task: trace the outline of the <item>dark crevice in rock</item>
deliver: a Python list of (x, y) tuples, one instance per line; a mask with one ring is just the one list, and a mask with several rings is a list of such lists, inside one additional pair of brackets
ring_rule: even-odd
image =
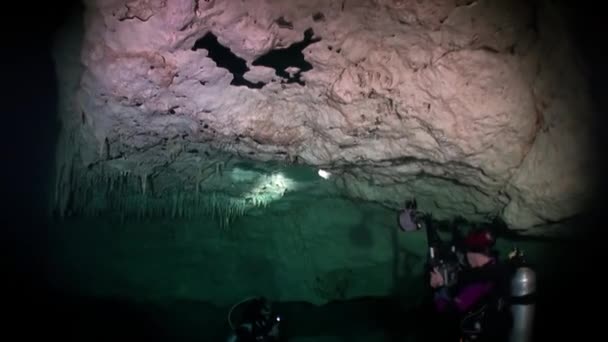
[[(523, 230), (509, 228), (503, 220), (498, 220), (505, 226), (500, 229), (500, 237), (507, 239), (513, 242), (522, 241), (555, 242), (562, 242), (570, 244), (578, 240), (584, 240), (589, 229), (588, 224), (592, 217), (592, 213), (580, 213), (557, 220), (549, 220), (545, 223), (533, 226), (527, 229)], [(584, 227), (587, 229), (580, 229)]]
[(457, 1), (456, 2), (456, 7), (470, 6), (476, 3), (478, 1), (474, 0), (459, 0)]
[(537, 119), (535, 125), (535, 130), (530, 141), (527, 145), (523, 154), (518, 164), (514, 168), (514, 170), (510, 177), (506, 180), (501, 190), (501, 192), (507, 193), (507, 187), (512, 184), (512, 180), (518, 175), (522, 166), (525, 162), (528, 156), (533, 149), (539, 136), (542, 132), (544, 124), (544, 118), (542, 113), (538, 109), (538, 101), (534, 92), (531, 93), (534, 98), (533, 102), (534, 102), (536, 106), (536, 110), (535, 114)]
[(479, 48), (479, 49), (486, 52), (496, 54), (500, 53), (500, 51), (493, 47), (486, 45), (484, 45)]
[[(301, 73), (312, 69), (312, 65), (306, 61), (302, 51), (308, 46), (321, 40), (320, 38), (313, 38), (314, 34), (312, 28), (305, 31), (303, 40), (295, 43), (286, 48), (273, 50), (260, 57), (253, 61), (252, 65), (257, 66), (265, 66), (275, 69), (277, 75), (287, 80), (285, 83), (297, 83), (304, 86), (306, 84), (300, 79)], [(285, 70), (290, 67), (294, 67), (299, 70), (292, 75), (291, 75)]]
[(236, 86), (244, 86), (255, 89), (262, 88), (265, 84), (261, 82), (253, 83), (244, 78), (244, 74), (249, 71), (245, 60), (237, 56), (228, 48), (222, 45), (218, 42), (217, 38), (212, 32), (208, 32), (205, 36), (197, 40), (192, 50), (204, 49), (208, 51), (208, 57), (212, 59), (217, 65), (218, 67), (226, 69), (234, 76), (230, 84)]
[(422, 171), (416, 174), (416, 178), (430, 178), (439, 179), (463, 188), (469, 188), (478, 192), (484, 196), (490, 198), (492, 197), (486, 190), (475, 185), (471, 184), (465, 183), (457, 179), (438, 175), (431, 174), (424, 171)]
[(471, 165), (463, 162), (455, 161), (449, 161), (445, 163), (436, 162), (429, 159), (427, 159), (409, 156), (404, 156), (406, 157), (392, 158), (380, 160), (377, 162), (384, 163), (390, 163), (390, 166), (397, 166), (405, 164), (414, 163), (419, 163), (421, 164), (439, 167), (444, 167), (450, 170), (450, 166), (454, 166), (474, 170), (480, 174), (484, 177), (493, 180), (482, 168)]
[(531, 11), (530, 20), (527, 25), (527, 28), (531, 30), (537, 35), (538, 35), (540, 31), (539, 24), (539, 5), (536, 1), (532, 1), (531, 4)]
[(313, 21), (317, 22), (326, 20), (325, 19), (325, 17), (323, 13), (321, 12), (316, 12), (312, 17)]
[[(571, 243), (575, 240), (579, 239), (581, 237), (574, 234), (550, 236), (540, 235), (529, 235), (524, 231), (519, 231), (510, 229), (504, 220), (499, 216), (497, 216), (492, 219), (482, 222), (471, 222), (461, 219), (461, 221), (471, 225), (474, 228), (482, 227), (486, 226), (491, 228), (497, 238), (507, 240), (516, 246), (518, 242), (556, 242)], [(567, 224), (571, 225), (585, 220), (584, 215), (577, 215), (571, 217), (565, 218), (556, 223), (552, 223), (541, 225), (546, 227), (557, 224)], [(445, 222), (443, 222), (442, 228), (446, 226)], [(532, 227), (530, 231), (535, 230)], [(449, 232), (449, 229), (444, 231)]]
[(283, 17), (282, 16), (275, 20), (275, 21), (280, 28), (292, 29), (294, 28), (293, 23), (288, 21)]
[[(472, 191), (476, 192), (481, 196), (488, 198), (494, 198), (495, 195), (488, 193), (487, 189), (475, 184), (467, 183), (455, 178), (439, 175), (429, 173), (424, 170), (411, 175), (417, 179), (438, 179), (455, 185), (456, 186), (469, 189)], [(413, 157), (405, 157), (409, 160), (404, 163), (417, 163), (425, 165), (432, 165), (441, 166), (449, 169), (451, 165), (457, 165), (466, 167), (472, 169), (477, 170), (479, 169), (472, 166), (456, 162), (452, 162), (443, 164)], [(409, 179), (392, 178), (392, 182), (383, 184), (374, 184), (375, 186), (384, 187), (389, 187), (401, 184), (406, 184), (412, 181)], [(363, 179), (357, 175), (351, 167), (351, 169), (342, 171), (343, 174), (347, 174), (357, 179)], [(502, 207), (505, 203), (498, 197), (496, 202), (499, 207)], [(403, 165), (401, 164), (390, 164), (393, 165)], [(373, 167), (375, 165), (368, 165)]]
[(195, 1), (193, 11), (194, 14), (198, 14), (199, 8), (199, 1), (197, 1), (199, 0)]
[(177, 109), (181, 106), (174, 106), (170, 108), (168, 112), (170, 112), (168, 113), (172, 115), (176, 114), (176, 109)]
[[(473, 166), (463, 162), (455, 161), (451, 161), (444, 163), (437, 162), (429, 159), (410, 156), (402, 156), (404, 157), (382, 159), (373, 161), (357, 163), (355, 167), (376, 167), (399, 166), (409, 164), (418, 164), (437, 167), (443, 167), (450, 170), (450, 166), (454, 166), (477, 171), (480, 174), (485, 178), (492, 180), (495, 180), (487, 174), (482, 168)], [(352, 168), (354, 166), (349, 163), (341, 164), (337, 163), (336, 166), (339, 166)]]

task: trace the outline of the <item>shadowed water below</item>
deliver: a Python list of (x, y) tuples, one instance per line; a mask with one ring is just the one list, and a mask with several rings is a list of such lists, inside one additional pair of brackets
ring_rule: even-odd
[[(22, 338), (33, 334), (57, 338), (64, 341), (224, 341), (229, 331), (228, 323), (226, 318), (229, 308), (221, 308), (209, 303), (200, 301), (139, 302), (124, 298), (102, 298), (79, 296), (56, 292), (49, 293), (44, 302), (34, 302), (43, 298), (33, 296), (21, 302), (20, 318), (29, 324), (30, 330), (20, 329)], [(406, 311), (401, 309), (394, 298), (373, 298), (369, 297), (330, 303), (318, 306), (303, 302), (287, 302), (275, 303), (275, 307), (282, 317), (284, 332), (289, 341), (303, 342), (382, 341), (435, 341), (440, 333), (445, 332), (445, 326), (426, 310)], [(560, 311), (555, 302), (541, 297), (538, 308), (537, 333), (534, 340), (543, 340), (551, 336), (558, 336), (573, 330), (567, 326), (568, 315)]]

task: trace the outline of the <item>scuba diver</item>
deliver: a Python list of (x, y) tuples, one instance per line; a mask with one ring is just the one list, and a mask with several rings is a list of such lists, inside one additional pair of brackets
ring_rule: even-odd
[[(226, 342), (276, 342), (280, 341), (279, 335), (280, 333), (280, 317), (272, 313), (271, 304), (265, 297), (248, 298), (234, 305), (231, 309), (228, 315), (228, 321), (232, 331)], [(245, 305), (240, 322), (237, 326), (233, 325), (232, 318), (232, 314), (235, 308), (241, 305)]]
[(415, 199), (405, 201), (405, 207), (400, 213), (398, 219), (399, 226), (401, 230), (405, 232), (409, 232), (418, 230), (422, 228), (421, 220), (420, 219), (421, 213), (417, 211), (417, 203)]
[(444, 329), (432, 329), (431, 334), (437, 334), (433, 340), (452, 341), (491, 341), (528, 342), (532, 340), (535, 313), (536, 295), (536, 274), (533, 266), (524, 258), (523, 251), (516, 248), (508, 255), (508, 259), (503, 262), (494, 249), (496, 239), (490, 228), (473, 229), (466, 237), (461, 235), (460, 226), (467, 221), (458, 215), (447, 227), (452, 233), (451, 242), (443, 242), (431, 214), (418, 211), (415, 200), (409, 200), (399, 216), (400, 229), (404, 232), (414, 232), (424, 228), (427, 234), (428, 252), (427, 266), (430, 276), (429, 282), (432, 289), (433, 326), (442, 326)]
[(457, 319), (459, 326), (460, 341), (507, 341), (512, 324), (512, 316), (505, 301), (509, 298), (510, 274), (508, 266), (499, 260), (497, 253), (493, 251), (496, 237), (487, 229), (477, 229), (468, 234), (461, 243), (466, 259), (466, 265), (458, 272), (455, 284), (447, 286), (444, 276), (435, 267), (430, 273), (430, 286), (435, 289), (434, 298), (435, 309), (438, 313), (445, 314)]

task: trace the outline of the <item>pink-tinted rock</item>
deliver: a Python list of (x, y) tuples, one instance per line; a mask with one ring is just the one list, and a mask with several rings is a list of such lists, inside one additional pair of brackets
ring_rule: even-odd
[[(376, 201), (397, 209), (405, 197), (418, 196), (420, 206), (442, 219), (460, 215), (476, 221), (499, 213), (514, 229), (526, 229), (575, 215), (590, 195), (590, 183), (585, 171), (593, 159), (589, 154), (590, 108), (582, 77), (567, 36), (549, 33), (561, 24), (555, 12), (531, 7), (525, 1), (413, 1), (363, 0), (357, 1), (263, 0), (251, 1), (153, 0), (117, 1), (88, 0), (82, 50), (74, 49), (84, 68), (81, 74), (68, 68), (74, 60), (58, 60), (59, 69), (78, 89), (64, 87), (62, 94), (74, 100), (63, 111), (64, 133), (58, 166), (85, 173), (156, 175), (154, 189), (200, 188), (205, 185), (201, 163), (209, 158), (189, 155), (188, 150), (213, 147), (263, 161), (277, 159), (326, 168), (341, 176), (331, 178), (348, 196)], [(301, 51), (313, 69), (302, 73), (304, 84), (272, 82), (281, 78), (266, 66), (252, 66), (252, 62), (267, 52), (302, 40), (309, 27), (320, 40)], [(235, 76), (212, 59), (205, 49), (192, 50), (195, 41), (210, 32), (250, 67), (243, 79), (267, 84), (262, 88), (230, 85)], [(66, 174), (58, 171), (57, 206), (65, 202)], [(288, 65), (286, 72), (296, 75), (301, 69), (300, 65)]]

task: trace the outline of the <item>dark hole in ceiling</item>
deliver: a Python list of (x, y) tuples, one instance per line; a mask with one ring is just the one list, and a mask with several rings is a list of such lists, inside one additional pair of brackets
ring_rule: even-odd
[(245, 60), (237, 56), (228, 48), (219, 43), (216, 36), (213, 33), (209, 32), (204, 36), (197, 40), (192, 50), (204, 49), (208, 51), (208, 57), (212, 59), (217, 65), (219, 67), (227, 69), (233, 76), (233, 80), (231, 81), (231, 85), (238, 86), (246, 86), (250, 88), (262, 88), (265, 84), (261, 82), (253, 83), (244, 78), (244, 74), (249, 70)]
[[(312, 65), (305, 60), (304, 55), (302, 51), (308, 46), (321, 40), (320, 38), (313, 38), (314, 34), (313, 30), (309, 28), (305, 32), (303, 40), (295, 43), (286, 48), (273, 50), (253, 61), (252, 65), (257, 66), (265, 66), (270, 67), (276, 70), (276, 74), (282, 78), (287, 79), (286, 83), (293, 83), (298, 82), (301, 86), (306, 84), (300, 79), (301, 73), (312, 69)], [(299, 69), (292, 77), (285, 69), (289, 67), (295, 67)]]
[[(304, 55), (302, 51), (308, 46), (321, 40), (320, 38), (313, 38), (314, 34), (312, 28), (305, 31), (303, 40), (295, 43), (286, 48), (273, 50), (253, 61), (252, 65), (270, 67), (275, 69), (277, 75), (286, 80), (285, 83), (297, 83), (301, 85), (306, 85), (301, 79), (301, 73), (312, 69), (312, 65), (305, 60)], [(208, 57), (212, 59), (218, 66), (227, 70), (232, 73), (233, 79), (230, 85), (241, 86), (246, 86), (250, 88), (262, 88), (265, 84), (261, 82), (253, 83), (244, 78), (244, 74), (250, 70), (247, 65), (245, 60), (237, 56), (228, 48), (219, 43), (216, 36), (209, 31), (205, 36), (197, 40), (192, 50), (204, 49), (208, 51)], [(285, 70), (289, 67), (294, 67), (299, 70), (291, 75)]]

